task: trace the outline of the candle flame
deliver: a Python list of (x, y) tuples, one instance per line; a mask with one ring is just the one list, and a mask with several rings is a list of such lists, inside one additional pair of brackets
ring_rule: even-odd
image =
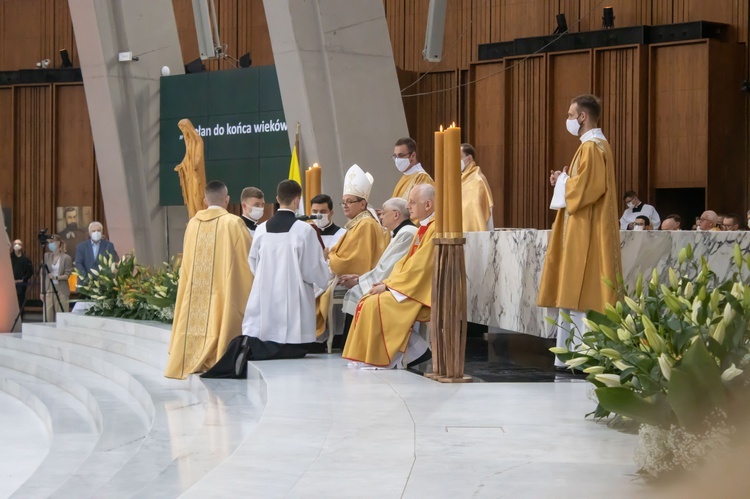
[(443, 132), (444, 130), (444, 128), (442, 124), (440, 126), (440, 132)]
[(312, 167), (313, 168), (319, 168), (319, 164), (318, 163), (314, 163)]
[(449, 128), (454, 128), (456, 127), (455, 122), (452, 122), (451, 127)]

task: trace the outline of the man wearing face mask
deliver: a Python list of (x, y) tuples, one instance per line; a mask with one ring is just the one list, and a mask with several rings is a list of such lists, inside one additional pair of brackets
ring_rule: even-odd
[(320, 194), (311, 199), (311, 213), (320, 215), (324, 218), (314, 220), (315, 225), (317, 226), (326, 249), (329, 250), (336, 245), (347, 231), (333, 223), (332, 219), (334, 215), (332, 198), (325, 194)]
[[(368, 201), (373, 182), (373, 177), (355, 164), (347, 171), (344, 184), (342, 206), (344, 214), (349, 220), (345, 227), (346, 232), (329, 252), (328, 259), (331, 272), (336, 276), (351, 275), (361, 275), (373, 269), (377, 263), (390, 240), (390, 235), (373, 216), (368, 209)], [(318, 304), (317, 325), (317, 333), (319, 337), (325, 331), (329, 305), (334, 286), (328, 286), (326, 292), (320, 296)]]
[[(550, 208), (558, 211), (549, 239), (538, 299), (538, 306), (542, 307), (568, 310), (577, 331), (567, 324), (558, 329), (557, 344), (564, 348), (574, 349), (585, 331), (583, 321), (586, 312), (592, 310), (603, 313), (607, 303), (614, 305), (622, 294), (605, 283), (604, 277), (616, 286), (618, 275), (622, 275), (620, 252), (620, 234), (617, 222), (617, 206), (614, 162), (611, 149), (601, 129), (597, 127), (601, 112), (600, 100), (591, 94), (574, 98), (568, 111), (567, 130), (582, 141), (569, 168), (551, 172), (550, 180), (554, 193)], [(565, 366), (556, 358), (556, 366)]]
[(103, 225), (99, 222), (95, 221), (89, 224), (89, 239), (78, 244), (75, 257), (75, 266), (79, 276), (78, 283), (79, 288), (87, 283), (91, 269), (99, 269), (99, 257), (107, 258), (111, 256), (113, 260), (117, 260), (118, 256), (115, 250), (113, 243), (102, 238)]
[(658, 229), (661, 222), (660, 217), (657, 211), (654, 207), (639, 200), (636, 192), (632, 191), (628, 191), (623, 198), (626, 204), (627, 208), (620, 219), (620, 226), (621, 230), (632, 230), (635, 221), (638, 216), (647, 216), (650, 220), (650, 224), (654, 229)]
[(424, 184), (434, 185), (434, 181), (424, 169), (418, 160), (416, 150), (417, 146), (415, 141), (409, 137), (399, 138), (395, 144), (394, 149), (393, 158), (396, 168), (403, 174), (395, 188), (392, 197), (399, 197), (405, 200), (409, 200), (409, 194), (415, 185)]
[(34, 271), (32, 263), (30, 259), (25, 254), (22, 241), (18, 239), (13, 242), (11, 257), (11, 263), (13, 271), (15, 284), (19, 307), (23, 315), (23, 305), (25, 301), (26, 292), (29, 280), (33, 277)]
[(264, 194), (260, 189), (253, 187), (246, 187), (241, 194), (242, 220), (246, 225), (251, 234), (253, 236), (259, 222), (258, 221), (263, 217), (265, 207)]
[(463, 227), (464, 232), (487, 231), (495, 230), (492, 218), (493, 199), (488, 182), (475, 161), (475, 151), (472, 145), (465, 143), (461, 145), (461, 167)]

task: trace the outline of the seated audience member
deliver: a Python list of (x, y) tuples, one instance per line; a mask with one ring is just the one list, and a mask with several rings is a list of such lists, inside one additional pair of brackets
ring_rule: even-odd
[(651, 221), (647, 216), (638, 216), (633, 223), (632, 230), (637, 231), (648, 231), (652, 230)]
[(320, 194), (312, 198), (311, 203), (311, 214), (320, 214), (323, 218), (314, 220), (315, 225), (320, 229), (320, 234), (326, 249), (329, 250), (341, 239), (347, 231), (333, 223), (334, 212), (333, 207), (333, 200), (328, 194)]
[(746, 224), (747, 228), (750, 228), (750, 210), (749, 210), (746, 215)]
[(85, 285), (89, 274), (92, 269), (97, 269), (100, 255), (105, 258), (111, 255), (113, 260), (117, 260), (118, 256), (112, 243), (102, 238), (102, 224), (97, 221), (89, 223), (89, 239), (79, 243), (76, 249), (75, 267), (79, 275), (78, 282), (78, 287)]
[(681, 217), (676, 214), (672, 214), (665, 218), (661, 223), (660, 230), (667, 231), (676, 231), (681, 230)]
[(698, 221), (698, 226), (696, 230), (701, 231), (719, 231), (718, 224), (718, 216), (715, 211), (708, 210), (704, 211)]
[(346, 315), (342, 344), (344, 344), (358, 303), (363, 295), (367, 294), (375, 283), (381, 282), (387, 278), (396, 264), (407, 252), (411, 248), (414, 237), (418, 229), (411, 221), (407, 202), (400, 198), (390, 198), (382, 206), (381, 224), (391, 232), (392, 236), (391, 241), (381, 256), (376, 266), (370, 271), (362, 275), (347, 275), (341, 276), (340, 285), (349, 289), (344, 299), (343, 311)]
[(620, 230), (632, 230), (634, 225), (635, 219), (639, 216), (647, 216), (650, 220), (650, 224), (653, 228), (658, 229), (661, 221), (657, 211), (654, 207), (640, 201), (637, 195), (634, 191), (628, 191), (624, 196), (624, 200), (627, 206), (620, 220)]
[(43, 256), (44, 265), (40, 272), (40, 278), (43, 282), (44, 287), (40, 289), (40, 298), (44, 304), (44, 314), (46, 322), (55, 322), (57, 313), (69, 312), (69, 299), (70, 291), (68, 280), (73, 271), (72, 259), (66, 252), (65, 244), (60, 236), (52, 235), (47, 244), (48, 251)]
[(739, 215), (732, 213), (724, 216), (723, 220), (720, 225), (720, 229), (724, 231), (736, 231), (740, 230), (739, 219)]
[(259, 189), (255, 187), (245, 187), (240, 196), (242, 212), (241, 217), (246, 226), (250, 232), (253, 236), (259, 221), (263, 216), (265, 207), (264, 193)]
[(19, 238), (13, 242), (13, 251), (11, 254), (11, 260), (19, 308), (23, 315), (23, 307), (29, 280), (33, 277), (34, 271), (32, 263), (24, 251), (23, 243)]

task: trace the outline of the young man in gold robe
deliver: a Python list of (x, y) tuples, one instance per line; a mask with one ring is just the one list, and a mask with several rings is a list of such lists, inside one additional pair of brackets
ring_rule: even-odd
[(241, 333), (244, 313), (253, 280), (248, 261), (251, 244), (251, 236), (242, 219), (225, 211), (229, 202), (227, 187), (222, 181), (212, 181), (207, 184), (205, 190), (205, 202), (208, 208), (200, 211), (189, 221), (184, 238), (184, 246), (169, 353), (169, 359), (165, 375), (170, 378), (185, 379), (189, 374), (207, 371), (222, 357), (230, 341)]
[[(550, 235), (537, 306), (569, 310), (580, 338), (584, 331), (583, 319), (588, 310), (603, 312), (607, 303), (615, 304), (621, 294), (605, 282), (604, 277), (617, 287), (617, 276), (622, 274), (621, 262), (618, 211), (613, 158), (609, 144), (597, 124), (601, 113), (600, 100), (591, 94), (574, 98), (568, 111), (567, 130), (582, 141), (568, 170), (567, 166), (561, 171), (551, 171), (550, 183), (554, 188), (554, 195), (550, 208), (559, 210)], [(565, 348), (568, 337), (572, 339), (571, 349), (581, 343), (578, 338), (558, 328), (557, 345)], [(556, 365), (564, 366), (557, 358)]]
[[(361, 275), (373, 269), (390, 241), (390, 233), (373, 216), (367, 208), (369, 196), (373, 185), (373, 177), (355, 164), (348, 170), (344, 180), (343, 199), (341, 205), (344, 215), (350, 220), (345, 226), (346, 232), (333, 247), (328, 254), (328, 262), (332, 273), (337, 276), (352, 274)], [(325, 293), (319, 297), (317, 304), (317, 335), (320, 336), (325, 330), (333, 286), (329, 286)]]
[(464, 232), (491, 231), (495, 229), (492, 217), (493, 199), (489, 184), (475, 161), (475, 151), (472, 145), (465, 143), (461, 145), (461, 167), (463, 228)]
[(394, 147), (393, 159), (396, 167), (402, 174), (402, 175), (393, 192), (392, 197), (399, 197), (407, 201), (409, 200), (409, 194), (415, 185), (424, 184), (434, 185), (433, 179), (430, 176), (424, 169), (418, 160), (416, 150), (417, 146), (415, 141), (409, 137), (399, 138)]
[(434, 187), (421, 183), (411, 191), (408, 205), (411, 218), (419, 220), (419, 229), (408, 252), (396, 264), (388, 278), (372, 287), (369, 293), (362, 298), (358, 304), (343, 354), (344, 358), (352, 361), (352, 367), (365, 368), (397, 368), (404, 362), (409, 368), (427, 360), (431, 357), (428, 343), (413, 329), (414, 323), (428, 321), (430, 317), (434, 246), (432, 240), (434, 236), (433, 220), (435, 192)]

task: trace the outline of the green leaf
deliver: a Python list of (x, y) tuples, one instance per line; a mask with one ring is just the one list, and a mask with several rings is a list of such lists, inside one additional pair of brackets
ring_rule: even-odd
[(656, 426), (665, 427), (669, 425), (668, 414), (663, 406), (653, 400), (648, 400), (641, 397), (628, 388), (620, 387), (604, 387), (595, 389), (600, 405), (606, 410), (630, 418), (645, 424)]

